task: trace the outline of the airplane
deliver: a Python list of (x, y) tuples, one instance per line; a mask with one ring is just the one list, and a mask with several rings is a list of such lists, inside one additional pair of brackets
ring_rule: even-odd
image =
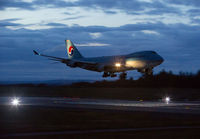
[(115, 73), (121, 73), (120, 76), (121, 79), (125, 79), (127, 75), (126, 71), (131, 70), (136, 70), (146, 76), (151, 75), (153, 75), (153, 68), (161, 64), (164, 60), (163, 58), (154, 51), (143, 51), (132, 53), (125, 55), (108, 56), (96, 57), (87, 58), (82, 56), (80, 52), (78, 50), (70, 40), (65, 40), (68, 58), (63, 58), (41, 54), (33, 50), (34, 54), (37, 55), (49, 58), (51, 60), (57, 61), (63, 63), (72, 68), (76, 68), (77, 67), (88, 70), (93, 71), (99, 72), (103, 72), (102, 78), (103, 77), (115, 77), (118, 75)]

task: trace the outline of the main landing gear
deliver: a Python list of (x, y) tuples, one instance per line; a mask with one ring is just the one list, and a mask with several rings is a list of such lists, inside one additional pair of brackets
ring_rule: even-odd
[(127, 76), (127, 73), (123, 72), (122, 72), (119, 77), (121, 81), (122, 80), (125, 80)]
[[(110, 78), (115, 77), (117, 76), (117, 74), (108, 72), (107, 72), (103, 72), (105, 73), (101, 76), (105, 78), (108, 77), (112, 77)], [(121, 79), (126, 79), (127, 75), (127, 73), (123, 72), (119, 75), (120, 80)]]
[(104, 77), (114, 77), (118, 76), (114, 73), (104, 72), (105, 73), (101, 76)]
[(145, 76), (152, 76), (153, 74), (153, 69), (151, 68), (147, 69), (146, 68), (144, 75)]
[(101, 76), (105, 78), (110, 76), (111, 75), (107, 72), (103, 72), (105, 73)]

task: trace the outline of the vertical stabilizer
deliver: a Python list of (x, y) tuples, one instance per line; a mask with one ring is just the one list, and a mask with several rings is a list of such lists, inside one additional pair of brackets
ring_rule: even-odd
[(67, 50), (67, 54), (69, 59), (76, 59), (83, 58), (83, 57), (78, 50), (70, 40), (65, 40)]

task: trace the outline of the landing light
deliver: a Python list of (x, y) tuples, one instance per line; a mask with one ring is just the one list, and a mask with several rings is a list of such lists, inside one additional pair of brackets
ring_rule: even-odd
[(121, 67), (121, 64), (120, 63), (116, 63), (115, 66), (117, 67)]
[(11, 104), (15, 106), (16, 106), (20, 105), (20, 101), (19, 98), (14, 98), (11, 100)]

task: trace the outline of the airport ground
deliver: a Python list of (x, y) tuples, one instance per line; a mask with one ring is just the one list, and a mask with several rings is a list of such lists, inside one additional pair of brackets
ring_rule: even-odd
[[(61, 108), (45, 107), (27, 106), (17, 107), (4, 106), (0, 106), (0, 119), (1, 129), (0, 131), (1, 135), (6, 135), (5, 138), (33, 138), (37, 137), (56, 138), (60, 137), (75, 138), (134, 138), (132, 137), (141, 138), (161, 138), (165, 139), (174, 138), (200, 138), (200, 121), (199, 115), (187, 114), (164, 113), (156, 112), (135, 112), (115, 110), (103, 110), (83, 109)], [(23, 133), (21, 134), (15, 134), (17, 133)]]
[[(180, 139), (200, 138), (200, 119), (199, 108), (194, 107), (195, 113), (183, 113), (155, 111), (147, 111), (140, 110), (128, 111), (121, 109), (96, 109), (84, 107), (83, 108), (77, 107), (60, 107), (38, 106), (30, 106), (26, 105), (17, 107), (8, 106), (4, 105), (0, 105), (0, 123), (1, 127), (0, 131), (1, 137), (8, 138), (33, 138), (37, 137), (46, 138), (60, 138), (64, 137), (71, 138), (143, 138), (161, 138), (166, 139), (173, 138)], [(58, 97), (72, 100), (89, 98), (90, 99), (107, 99), (114, 100), (118, 99), (122, 100), (145, 101), (161, 101), (162, 98), (169, 95), (173, 101), (180, 101), (187, 102), (200, 100), (200, 88), (172, 88), (168, 87), (164, 88), (137, 88), (105, 87), (80, 87), (52, 86), (25, 86), (0, 86), (0, 97), (6, 96), (33, 97), (46, 97), (53, 98)], [(152, 106), (146, 109), (154, 109)], [(187, 109), (190, 107), (182, 108), (183, 109)]]

